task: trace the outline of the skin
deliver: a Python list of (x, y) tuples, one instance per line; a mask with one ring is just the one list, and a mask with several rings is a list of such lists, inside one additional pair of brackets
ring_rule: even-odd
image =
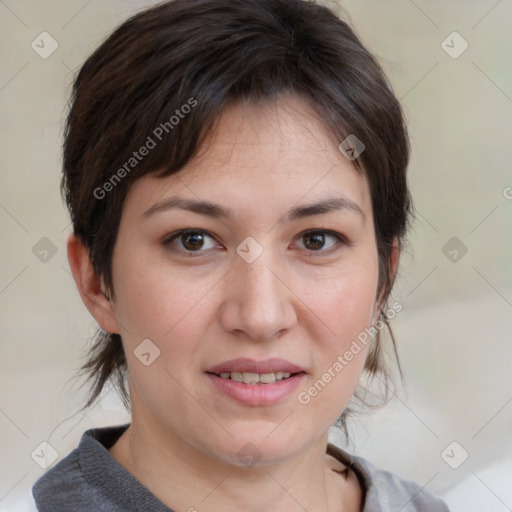
[[(216, 134), (195, 158), (177, 174), (161, 179), (150, 174), (136, 181), (126, 197), (113, 257), (114, 301), (102, 295), (102, 278), (95, 273), (85, 249), (73, 235), (68, 240), (68, 255), (72, 272), (86, 306), (104, 331), (121, 334), (129, 368), (133, 423), (109, 453), (168, 507), (178, 511), (353, 511), (361, 510), (362, 491), (354, 474), (348, 470), (342, 475), (332, 469), (344, 470), (344, 465), (325, 454), (328, 431), (346, 405), (360, 377), (367, 351), (365, 347), (306, 405), (299, 403), (298, 393), (311, 387), (349, 347), (358, 334), (378, 320), (378, 261), (368, 180), (344, 157), (318, 117), (298, 98), (286, 97), (276, 103), (232, 105), (221, 116)], [(260, 360), (277, 356), (302, 367), (306, 374), (297, 390), (271, 406), (247, 406), (222, 395), (205, 375), (206, 368), (240, 356)], [(170, 196), (207, 200), (234, 210), (233, 219), (218, 219), (176, 208), (143, 216), (148, 209)], [(341, 195), (359, 205), (362, 215), (346, 208), (281, 224), (277, 222), (293, 207)], [(150, 339), (160, 350), (160, 355), (149, 367), (142, 364), (133, 353), (143, 339)], [(256, 260), (249, 264), (235, 252), (238, 245), (250, 235), (264, 250)], [(253, 467), (246, 467), (236, 454), (250, 441), (262, 457)], [(171, 243), (163, 244), (168, 235), (189, 227), (205, 231), (203, 242), (179, 236)], [(309, 229), (329, 229), (344, 236), (351, 244), (346, 245), (327, 233), (320, 242), (302, 234)], [(399, 260), (397, 249), (389, 268), (394, 273)]]

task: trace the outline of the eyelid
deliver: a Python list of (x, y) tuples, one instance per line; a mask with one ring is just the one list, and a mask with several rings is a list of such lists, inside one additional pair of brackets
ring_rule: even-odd
[(336, 231), (325, 228), (314, 228), (306, 230), (300, 233), (297, 238), (300, 238), (306, 235), (316, 233), (321, 233), (332, 236), (338, 239), (342, 242), (347, 245), (352, 245), (352, 244), (345, 235)]
[[(320, 250), (316, 251), (310, 250), (306, 250), (309, 256), (324, 256), (336, 252), (340, 249), (340, 246), (352, 246), (353, 244), (341, 233), (325, 228), (312, 228), (299, 233), (294, 240), (299, 240), (305, 236), (312, 234), (319, 233), (325, 236), (331, 236), (338, 240), (333, 248), (326, 250)], [(216, 241), (216, 237), (206, 230), (201, 228), (186, 228), (171, 233), (163, 238), (162, 243), (165, 246), (170, 245), (174, 240), (178, 239), (183, 235), (193, 233), (198, 233), (207, 236)], [(176, 249), (175, 252), (190, 256), (199, 256), (209, 251), (211, 249), (194, 251), (182, 250)]]
[[(215, 238), (209, 231), (199, 228), (186, 228), (171, 233), (163, 238), (162, 243), (165, 246), (171, 245), (174, 240), (179, 239), (182, 235), (189, 234), (193, 233), (194, 234), (198, 233), (210, 237), (213, 241)], [(203, 250), (195, 251), (182, 250), (178, 249), (172, 249), (176, 252), (189, 256), (201, 256), (208, 251)]]
[(342, 246), (347, 246), (349, 247), (353, 245), (347, 238), (347, 237), (340, 233), (329, 229), (323, 228), (313, 228), (302, 232), (298, 235), (296, 239), (298, 240), (307, 235), (318, 233), (320, 233), (326, 236), (331, 236), (337, 239), (337, 243), (331, 249), (314, 251), (312, 250), (306, 250), (308, 257), (324, 257), (337, 252), (341, 249)]

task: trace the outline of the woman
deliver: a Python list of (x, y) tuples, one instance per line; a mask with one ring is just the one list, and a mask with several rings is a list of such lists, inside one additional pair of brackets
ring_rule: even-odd
[(229, 511), (447, 511), (446, 505), (427, 491), (328, 443), (328, 429), (337, 421), (344, 426), (361, 377), (387, 381), (379, 332), (396, 308), (388, 304), (408, 224), (411, 205), (406, 180), (409, 146), (401, 109), (380, 67), (346, 24), (327, 8), (306, 0), (174, 0), (143, 11), (121, 25), (88, 59), (76, 78), (64, 142), (63, 190), (75, 230), (68, 240), (68, 260), (81, 297), (102, 330), (85, 368), (94, 382), (88, 406), (96, 400), (108, 379), (115, 379), (132, 415), (131, 424), (85, 431), (78, 448), (46, 472), (31, 490), (38, 511)]

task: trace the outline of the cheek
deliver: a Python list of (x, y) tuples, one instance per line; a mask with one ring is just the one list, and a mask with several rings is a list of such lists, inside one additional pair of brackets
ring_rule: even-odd
[(376, 263), (364, 265), (352, 265), (345, 270), (325, 277), (315, 283), (315, 287), (310, 289), (306, 296), (306, 303), (322, 322), (318, 322), (319, 326), (323, 325), (328, 334), (329, 344), (338, 345), (350, 339), (370, 325), (376, 298), (378, 272)]
[[(119, 300), (116, 306), (116, 317), (122, 325), (122, 337), (130, 372), (146, 397), (146, 401), (161, 400), (168, 402), (184, 392), (178, 383), (186, 386), (188, 391), (192, 392), (195, 384), (190, 375), (194, 373), (199, 360), (198, 353), (203, 345), (201, 341), (213, 318), (212, 300), (218, 276), (214, 279), (211, 273), (200, 278), (194, 279), (158, 264), (141, 266), (141, 262), (132, 260), (122, 264), (116, 294)], [(150, 366), (145, 367), (137, 356), (142, 342), (148, 338), (156, 347), (149, 346), (150, 352), (154, 351), (158, 356)]]
[[(116, 316), (123, 325), (122, 336), (132, 383), (136, 388), (132, 403), (134, 407), (151, 409), (161, 420), (178, 432), (182, 427), (167, 415), (168, 404), (172, 404), (173, 412), (186, 423), (185, 418), (195, 422), (203, 421), (202, 412), (192, 397), (199, 395), (195, 381), (191, 376), (195, 375), (199, 359), (197, 355), (207, 326), (212, 320), (211, 301), (208, 295), (215, 283), (210, 276), (194, 281), (168, 269), (161, 268), (157, 265), (140, 267), (140, 263), (127, 262), (120, 273), (116, 294), (120, 299), (116, 307)], [(148, 339), (155, 345), (146, 345), (152, 361), (147, 367), (141, 358), (141, 342)], [(153, 352), (158, 355), (153, 361)], [(140, 268), (146, 269), (141, 273)]]
[(329, 281), (329, 287), (320, 286), (314, 294), (310, 294), (308, 299), (311, 309), (321, 321), (315, 322), (317, 330), (311, 335), (316, 341), (311, 348), (311, 358), (315, 361), (312, 378), (308, 380), (299, 397), (299, 402), (316, 412), (312, 416), (323, 417), (328, 422), (334, 421), (339, 415), (350, 398), (358, 382), (365, 363), (370, 338), (365, 331), (371, 324), (373, 310), (376, 296), (377, 272), (373, 265), (363, 267), (352, 267), (352, 271)]
[(355, 277), (349, 279), (341, 284), (335, 291), (335, 296), (332, 296), (326, 305), (327, 310), (333, 326), (333, 330), (337, 338), (345, 341), (355, 336), (363, 329), (369, 326), (372, 316), (375, 300), (375, 291), (376, 289), (374, 281), (369, 279), (356, 279)]
[(126, 260), (120, 264), (119, 283), (116, 287), (116, 295), (119, 299), (116, 304), (116, 316), (123, 325), (125, 332), (123, 337), (132, 338), (154, 338), (160, 340), (164, 344), (178, 336), (182, 339), (187, 338), (187, 331), (196, 331), (199, 325), (204, 320), (205, 315), (201, 313), (208, 301), (208, 291), (213, 288), (215, 281), (211, 274), (192, 280), (189, 275), (182, 274), (159, 264)]

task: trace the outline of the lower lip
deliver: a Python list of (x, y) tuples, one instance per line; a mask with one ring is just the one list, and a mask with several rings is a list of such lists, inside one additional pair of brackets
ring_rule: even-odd
[(213, 374), (206, 373), (207, 376), (220, 392), (236, 401), (246, 405), (255, 406), (262, 406), (275, 404), (291, 394), (295, 391), (305, 376), (305, 373), (298, 373), (286, 379), (267, 384), (247, 384), (229, 379), (225, 379)]

